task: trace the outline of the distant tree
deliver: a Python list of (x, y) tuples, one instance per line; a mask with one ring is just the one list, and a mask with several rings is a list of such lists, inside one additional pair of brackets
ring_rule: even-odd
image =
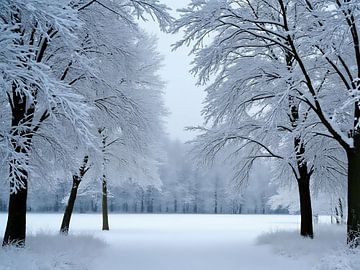
[[(257, 162), (251, 171), (249, 176), (251, 180), (248, 185), (240, 190), (236, 187), (236, 183), (231, 179), (232, 171), (231, 164), (217, 159), (211, 167), (202, 166), (193, 160), (187, 144), (165, 140), (163, 150), (166, 154), (161, 162), (151, 163), (154, 167), (150, 171), (155, 173), (158, 169), (159, 175), (153, 174), (152, 178), (148, 178), (149, 174), (133, 166), (128, 171), (128, 163), (120, 163), (115, 154), (128, 153), (120, 150), (114, 143), (108, 150), (106, 168), (106, 173), (108, 182), (108, 202), (109, 212), (123, 212), (138, 213), (142, 212), (163, 213), (174, 213), (175, 207), (177, 212), (194, 213), (214, 213), (214, 200), (215, 184), (217, 179), (217, 192), (218, 212), (238, 214), (244, 213), (275, 213), (287, 211), (285, 207), (281, 209), (276, 208), (272, 209), (267, 204), (270, 197), (276, 194), (276, 186), (269, 177), (272, 168), (267, 162)], [(74, 184), (61, 174), (53, 185), (41, 185), (35, 182), (29, 191), (28, 209), (35, 212), (50, 212), (64, 209), (68, 204), (70, 196), (67, 190), (75, 191), (70, 187)], [(76, 202), (73, 207), (73, 212), (96, 212), (101, 211), (102, 195), (99, 181), (102, 173), (101, 168), (89, 159), (87, 164), (88, 170), (81, 180), (77, 193)], [(322, 212), (318, 212), (318, 199), (315, 197), (315, 213), (331, 214), (330, 209), (334, 210), (335, 202), (332, 207), (327, 200)], [(4, 187), (0, 185), (0, 198), (3, 198)], [(76, 176), (80, 176), (80, 170), (71, 173)], [(297, 199), (296, 194), (291, 193), (292, 198)], [(79, 153), (76, 158), (80, 158), (84, 153)]]

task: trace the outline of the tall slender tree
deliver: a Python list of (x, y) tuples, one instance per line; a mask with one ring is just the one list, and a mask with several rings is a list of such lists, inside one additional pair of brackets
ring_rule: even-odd
[[(145, 19), (145, 13), (150, 14), (159, 21), (160, 25), (164, 31), (171, 20), (164, 5), (159, 4), (155, 1), (127, 1), (122, 5), (112, 1), (92, 1), (79, 7), (85, 30), (83, 36), (88, 56), (93, 59), (93, 77), (83, 82), (79, 90), (95, 108), (92, 116), (93, 128), (93, 134), (98, 137), (98, 151), (89, 156), (91, 163), (99, 173), (92, 173), (93, 178), (100, 179), (103, 216), (103, 230), (109, 230), (108, 213), (108, 195), (109, 185), (116, 181), (108, 181), (131, 178), (137, 181), (140, 174), (146, 175), (147, 179), (152, 179), (155, 174), (158, 155), (155, 146), (161, 136), (162, 130), (162, 118), (164, 111), (161, 91), (163, 84), (155, 73), (161, 59), (154, 49), (153, 40), (147, 37), (139, 28), (134, 13)], [(148, 171), (149, 165), (153, 170)], [(69, 224), (64, 227), (68, 230)]]

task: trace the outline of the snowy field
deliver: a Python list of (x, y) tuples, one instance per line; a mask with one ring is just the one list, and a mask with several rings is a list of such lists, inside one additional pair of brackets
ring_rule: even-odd
[[(349, 254), (345, 250), (345, 228), (341, 226), (329, 225), (329, 217), (321, 217), (320, 224), (315, 229), (317, 234), (315, 240), (306, 240), (299, 237), (296, 230), (299, 226), (299, 217), (283, 215), (122, 215), (118, 214), (110, 215), (110, 232), (101, 232), (101, 216), (96, 214), (74, 214), (71, 224), (71, 233), (68, 237), (58, 236), (58, 230), (61, 220), (61, 214), (28, 214), (28, 237), (26, 250), (0, 250), (0, 269), (85, 269), (154, 270), (234, 270), (287, 269), (360, 270), (359, 253)], [(0, 214), (0, 228), (3, 233), (6, 220), (6, 214)]]

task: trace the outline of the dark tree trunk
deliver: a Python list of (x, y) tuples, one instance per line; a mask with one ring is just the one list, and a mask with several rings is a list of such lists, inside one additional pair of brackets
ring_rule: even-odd
[[(15, 152), (24, 156), (24, 160), (19, 160), (13, 159), (10, 163), (9, 173), (10, 187), (10, 192), (7, 224), (3, 240), (3, 246), (13, 244), (20, 247), (25, 246), (26, 230), (27, 191), (28, 185), (28, 173), (24, 166), (27, 165), (28, 152), (30, 148), (33, 134), (37, 130), (25, 129), (19, 129), (19, 125), (26, 123), (27, 125), (31, 127), (34, 111), (34, 106), (27, 107), (26, 97), (18, 93), (17, 90), (16, 83), (13, 84), (12, 99), (8, 101), (12, 104), (12, 120), (11, 124), (12, 128), (12, 132), (14, 136), (18, 136), (24, 139), (25, 147), (18, 144), (18, 139), (12, 139), (11, 142), (13, 149)], [(20, 182), (20, 187), (16, 187)]]
[(175, 199), (174, 202), (174, 212), (177, 213), (178, 204), (177, 203), (177, 199)]
[(305, 153), (305, 149), (304, 145), (298, 136), (294, 141), (294, 146), (296, 153), (297, 162), (297, 166), (299, 174), (297, 177), (300, 205), (301, 225), (300, 232), (301, 236), (305, 237), (314, 238), (313, 227), (312, 206), (311, 201), (310, 186), (310, 182), (312, 171), (309, 171), (307, 163), (303, 157)]
[(103, 220), (102, 230), (109, 230), (108, 213), (108, 205), (107, 188), (107, 184), (105, 175), (103, 175), (102, 184), (102, 222)]
[(216, 175), (215, 181), (214, 194), (214, 213), (217, 214), (218, 214), (218, 195), (219, 183), (219, 179)]
[(73, 181), (71, 190), (67, 205), (64, 212), (63, 219), (61, 224), (60, 233), (67, 235), (68, 234), (70, 222), (73, 211), (74, 205), (76, 200), (78, 188), (81, 181), (77, 175), (74, 175), (73, 177)]
[(313, 230), (312, 209), (311, 200), (310, 189), (310, 185), (308, 180), (306, 179), (300, 179), (300, 181), (298, 181), (298, 185), (300, 200), (301, 225), (300, 232), (301, 236), (306, 237), (313, 238), (314, 235)]
[(218, 204), (217, 195), (217, 191), (215, 191), (214, 194), (214, 213), (217, 214), (218, 212)]
[(70, 222), (73, 211), (74, 205), (76, 200), (78, 188), (82, 180), (82, 179), (86, 173), (88, 171), (89, 167), (87, 167), (88, 160), (88, 156), (85, 156), (83, 162), (83, 163), (79, 170), (79, 175), (73, 175), (73, 181), (71, 190), (67, 205), (65, 209), (65, 210), (60, 230), (60, 233), (63, 234), (67, 235), (69, 230)]
[[(16, 153), (20, 153), (24, 155), (24, 160), (21, 161), (14, 159), (10, 162), (10, 193), (7, 224), (3, 240), (3, 246), (14, 244), (20, 247), (25, 246), (26, 230), (27, 191), (28, 185), (28, 172), (23, 165), (28, 165), (29, 149), (31, 148), (33, 135), (40, 129), (41, 123), (49, 117), (48, 111), (45, 110), (35, 125), (33, 122), (35, 113), (35, 109), (37, 97), (37, 88), (34, 86), (31, 93), (31, 99), (25, 94), (17, 88), (18, 82), (27, 83), (27, 78), (19, 78), (19, 81), (15, 80), (12, 85), (12, 92), (8, 94), (8, 100), (11, 108), (12, 116), (11, 126), (12, 128), (11, 132), (14, 137), (18, 136), (20, 138), (11, 139), (12, 146)], [(40, 63), (43, 59), (48, 43), (48, 37), (44, 37), (44, 42), (39, 46), (36, 57), (36, 62)], [(13, 31), (19, 33), (23, 31), (21, 27), (21, 16), (18, 12), (14, 12), (11, 23), (19, 25)], [(23, 68), (28, 68), (27, 64), (28, 58), (18, 58), (23, 65)], [(23, 38), (14, 40), (15, 44), (22, 46), (25, 44)], [(16, 189), (13, 181), (20, 181), (21, 187)], [(31, 35), (29, 42), (31, 46), (34, 42), (34, 35)], [(54, 31), (51, 27), (48, 32), (49, 36)], [(17, 169), (21, 174), (20, 176), (12, 170)], [(22, 146), (17, 143), (23, 139)], [(22, 125), (21, 129), (18, 128)]]
[[(300, 203), (301, 225), (300, 232), (301, 236), (306, 237), (313, 238), (314, 235), (313, 230), (312, 209), (311, 202), (310, 185), (310, 181), (313, 170), (309, 170), (308, 165), (304, 157), (306, 150), (300, 134), (294, 138), (294, 150), (296, 157), (297, 168), (299, 175), (295, 172), (294, 173), (297, 180), (298, 186), (299, 195)], [(292, 127), (295, 131), (297, 129), (300, 118), (300, 104), (298, 99), (291, 95), (288, 97), (289, 105), (289, 119)], [(289, 71), (292, 74), (294, 57), (293, 54), (287, 53), (286, 56), (286, 63)], [(294, 83), (291, 78), (288, 82), (289, 86), (293, 87)]]
[[(106, 161), (106, 148), (113, 143), (107, 144), (107, 140), (106, 129), (104, 128), (99, 128), (98, 131), (102, 138), (101, 143), (102, 141), (102, 151), (103, 157), (102, 169), (103, 173), (102, 180), (102, 220), (103, 224), (102, 226), (102, 230), (109, 230), (108, 213), (108, 205), (107, 186), (107, 182), (105, 173), (107, 159)], [(143, 200), (142, 202), (142, 209), (143, 207)]]
[[(27, 172), (25, 171), (23, 172), (24, 176), (21, 180), (23, 184), (23, 187), (15, 193), (14, 191), (10, 193), (8, 209), (8, 218), (4, 237), (3, 242), (3, 246), (10, 245), (15, 245), (21, 247), (25, 245), (26, 229), (26, 218), (27, 196)], [(13, 184), (11, 183), (10, 191), (13, 189)]]
[(358, 247), (360, 244), (360, 151), (354, 150), (359, 148), (357, 148), (357, 143), (355, 143), (355, 149), (351, 149), (347, 152), (348, 162), (348, 211), (347, 234), (347, 238), (348, 244), (352, 247)]
[[(300, 235), (304, 237), (312, 238), (314, 237), (313, 228), (313, 223), (312, 210), (310, 188), (310, 183), (311, 177), (313, 170), (309, 170), (307, 162), (304, 157), (306, 151), (305, 146), (300, 135), (294, 138), (294, 150), (296, 157), (297, 168), (299, 175), (295, 172), (294, 173), (297, 180), (299, 193), (300, 205), (301, 224), (300, 231)], [(297, 128), (299, 119), (299, 105), (293, 96), (289, 96), (290, 121), (292, 126), (295, 130)], [(292, 56), (288, 56), (287, 62), (290, 70), (291, 70), (291, 60)]]
[(359, 102), (355, 102), (354, 117), (354, 121), (353, 140), (353, 148), (347, 149), (348, 167), (348, 211), (347, 234), (347, 241), (350, 247), (359, 247), (360, 243), (360, 131), (358, 127), (360, 118), (360, 106)]

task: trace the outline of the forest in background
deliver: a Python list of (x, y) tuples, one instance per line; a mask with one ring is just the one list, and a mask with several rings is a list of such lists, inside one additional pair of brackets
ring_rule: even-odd
[[(227, 164), (219, 161), (211, 166), (203, 166), (194, 162), (191, 156), (191, 146), (178, 141), (167, 140), (163, 144), (165, 157), (163, 161), (158, 164), (159, 176), (162, 185), (143, 185), (129, 178), (125, 179), (120, 172), (111, 174), (112, 178), (108, 179), (109, 205), (109, 211), (119, 213), (178, 213), (231, 214), (299, 214), (298, 197), (296, 189), (290, 187), (284, 190), (268, 175), (272, 168), (268, 163), (256, 164), (251, 173), (251, 180), (248, 185), (240, 190), (234, 190), (232, 186), (232, 168)], [(45, 192), (41, 192), (42, 188), (29, 190), (28, 212), (63, 212), (66, 205), (71, 187), (71, 181), (60, 181)], [(101, 190), (99, 186), (100, 182), (92, 181), (91, 177), (84, 177), (82, 186), (80, 186), (77, 200), (74, 206), (74, 212), (81, 213), (101, 212)], [(344, 200), (330, 194), (321, 194), (314, 198), (314, 215), (331, 215), (340, 217), (339, 199)], [(0, 211), (7, 211), (6, 186), (3, 184), (0, 195)]]

